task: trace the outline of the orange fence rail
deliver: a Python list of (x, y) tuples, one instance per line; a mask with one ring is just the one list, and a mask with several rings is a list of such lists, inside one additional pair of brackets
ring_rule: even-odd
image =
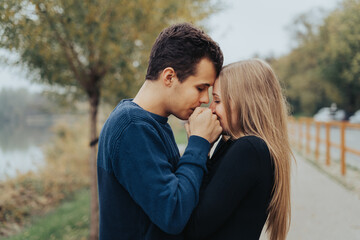
[[(348, 152), (360, 156), (360, 151), (356, 149), (350, 148), (346, 145), (346, 140), (345, 136), (347, 128), (356, 129), (360, 129), (360, 124), (355, 124), (349, 123), (345, 121), (341, 122), (316, 122), (311, 118), (300, 118), (296, 119), (290, 116), (289, 121), (289, 128), (290, 140), (295, 147), (301, 151), (305, 150), (306, 155), (310, 155), (311, 152), (310, 143), (313, 139), (315, 142), (315, 147), (314, 152), (315, 156), (315, 160), (318, 161), (320, 156), (319, 149), (321, 143), (325, 144), (326, 148), (325, 155), (326, 165), (330, 165), (331, 157), (331, 147), (335, 147), (340, 149), (340, 154), (341, 174), (344, 175), (346, 174), (346, 153)], [(340, 144), (335, 143), (331, 141), (330, 133), (331, 128), (339, 128), (340, 132)], [(320, 129), (323, 125), (325, 128), (325, 139), (320, 139)], [(315, 128), (315, 136), (311, 134), (310, 129), (313, 125)], [(359, 149), (360, 147), (360, 134), (359, 136)], [(305, 132), (303, 131), (305, 126)], [(305, 141), (305, 147), (304, 144), (304, 139)]]

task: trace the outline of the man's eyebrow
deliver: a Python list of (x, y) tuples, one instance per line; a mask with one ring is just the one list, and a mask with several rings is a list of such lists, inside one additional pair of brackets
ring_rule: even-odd
[(202, 85), (200, 86), (205, 86), (210, 87), (211, 85), (207, 83), (203, 83), (198, 85), (199, 86)]

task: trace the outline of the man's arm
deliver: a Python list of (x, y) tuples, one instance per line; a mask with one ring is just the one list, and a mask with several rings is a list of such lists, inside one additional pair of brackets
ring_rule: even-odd
[(157, 131), (150, 125), (145, 123), (137, 124), (132, 123), (126, 129), (116, 143), (116, 147), (113, 152), (112, 159), (113, 168), (117, 179), (128, 192), (134, 200), (144, 211), (148, 215), (152, 222), (165, 232), (172, 234), (177, 234), (182, 231), (198, 201), (198, 194), (205, 167), (207, 156), (210, 146), (209, 142), (203, 138), (198, 136), (191, 136), (187, 147), (184, 154), (181, 158), (175, 171), (173, 166), (169, 162), (166, 155), (166, 148)]

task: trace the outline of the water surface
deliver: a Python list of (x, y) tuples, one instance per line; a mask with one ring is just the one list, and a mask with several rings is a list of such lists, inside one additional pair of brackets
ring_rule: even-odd
[(19, 173), (25, 173), (29, 171), (36, 172), (38, 168), (44, 165), (44, 145), (51, 135), (49, 128), (51, 124), (49, 122), (39, 125), (15, 124), (0, 124), (0, 181), (15, 177)]

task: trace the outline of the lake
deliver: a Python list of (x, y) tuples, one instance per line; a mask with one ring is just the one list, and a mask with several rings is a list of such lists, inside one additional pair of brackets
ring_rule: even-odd
[(25, 173), (29, 171), (37, 171), (38, 168), (44, 165), (44, 152), (43, 148), (45, 143), (51, 136), (50, 128), (51, 124), (50, 120), (44, 123), (28, 125), (29, 124), (21, 124), (17, 125), (13, 124), (4, 124), (0, 125), (0, 181), (15, 177), (19, 173)]

